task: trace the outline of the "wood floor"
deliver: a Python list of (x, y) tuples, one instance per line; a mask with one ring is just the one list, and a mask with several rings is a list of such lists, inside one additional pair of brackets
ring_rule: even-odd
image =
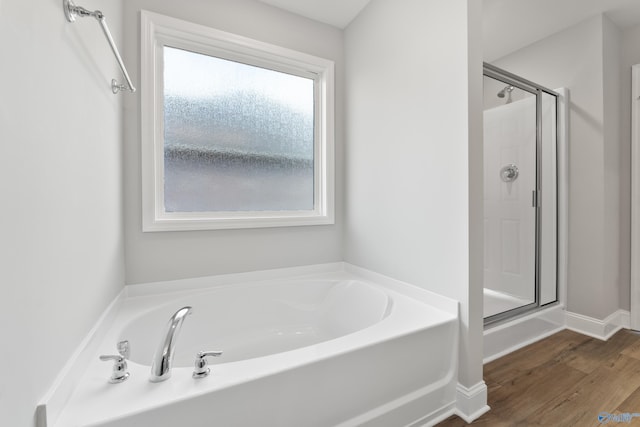
[[(566, 427), (601, 426), (640, 426), (640, 334), (623, 329), (605, 342), (566, 330), (484, 365), (484, 379), (488, 388), (488, 402), (491, 410), (470, 425), (498, 427), (509, 426), (543, 426)], [(458, 417), (454, 416), (437, 425), (440, 427), (455, 427), (469, 425)], [(604, 412), (618, 416), (598, 421), (598, 415)]]

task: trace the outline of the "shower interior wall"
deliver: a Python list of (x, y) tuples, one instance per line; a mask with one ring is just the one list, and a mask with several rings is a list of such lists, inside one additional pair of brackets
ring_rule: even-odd
[[(531, 206), (531, 191), (536, 188), (536, 98), (529, 94), (528, 98), (514, 100), (508, 104), (503, 100), (501, 105), (487, 109), (485, 104), (483, 121), (484, 131), (484, 178), (485, 262), (484, 287), (505, 294), (525, 300), (531, 303), (535, 300), (535, 211)], [(515, 165), (519, 172), (515, 180), (507, 183), (502, 180), (500, 174), (501, 168), (509, 164)], [(487, 83), (493, 79), (484, 77), (484, 86), (494, 86)], [(516, 93), (525, 92), (516, 88)]]

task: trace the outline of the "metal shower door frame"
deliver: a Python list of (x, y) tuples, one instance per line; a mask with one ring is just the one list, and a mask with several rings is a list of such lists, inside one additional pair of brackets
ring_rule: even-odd
[[(558, 100), (559, 94), (554, 91), (490, 64), (485, 62), (483, 66), (483, 75), (515, 87), (532, 94), (536, 97), (536, 157), (535, 161), (536, 167), (536, 187), (533, 191), (532, 202), (535, 208), (535, 256), (534, 275), (535, 297), (534, 302), (484, 318), (484, 326), (491, 325), (537, 309), (541, 306), (541, 266), (540, 262), (541, 258), (541, 243), (542, 217), (541, 212), (542, 162), (542, 97), (544, 93), (555, 97), (556, 125), (556, 139), (558, 135), (558, 117), (559, 111)], [(556, 276), (556, 302), (558, 294), (558, 281)]]

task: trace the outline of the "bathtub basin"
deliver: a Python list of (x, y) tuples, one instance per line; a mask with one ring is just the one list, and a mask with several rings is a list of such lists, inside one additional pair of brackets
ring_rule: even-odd
[(297, 281), (264, 285), (229, 286), (197, 298), (188, 296), (139, 316), (127, 324), (120, 335), (120, 340), (126, 339), (136, 344), (130, 360), (141, 365), (149, 365), (160, 340), (164, 325), (173, 312), (184, 306), (193, 306), (193, 312), (185, 321), (179, 336), (173, 367), (193, 367), (195, 355), (198, 351), (220, 349), (225, 352), (222, 358), (210, 361), (214, 363), (229, 363), (284, 352), (338, 338), (376, 324), (385, 318), (391, 310), (392, 301), (388, 294), (377, 288), (355, 280), (332, 281), (328, 280), (311, 280), (301, 283)]
[[(120, 385), (108, 384), (111, 364), (98, 361), (96, 355), (55, 426), (200, 426), (323, 427), (428, 425), (429, 421), (451, 411), (456, 396), (458, 326), (457, 305), (453, 302), (411, 287), (411, 298), (402, 292), (405, 285), (384, 286), (345, 271), (311, 277), (235, 284), (188, 292), (127, 298), (100, 346), (100, 354), (113, 354), (117, 341), (127, 338), (131, 344), (130, 379)], [(187, 305), (193, 307), (193, 314), (187, 317), (178, 338), (171, 379), (160, 383), (148, 382), (151, 359), (168, 318), (178, 309)], [(210, 359), (211, 375), (202, 379), (191, 378), (195, 354), (204, 350), (220, 350), (224, 352), (221, 358)], [(445, 301), (443, 308), (429, 304), (430, 300), (439, 304)]]

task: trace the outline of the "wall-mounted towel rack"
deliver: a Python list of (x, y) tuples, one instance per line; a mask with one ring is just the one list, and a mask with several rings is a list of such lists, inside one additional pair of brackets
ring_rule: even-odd
[(91, 11), (79, 6), (75, 5), (72, 0), (63, 0), (63, 8), (66, 19), (70, 22), (75, 22), (76, 16), (83, 17), (93, 17), (98, 21), (122, 71), (128, 85), (120, 84), (113, 78), (111, 82), (112, 92), (116, 94), (121, 91), (126, 90), (134, 93), (136, 90), (132, 83), (125, 66), (116, 46), (110, 31), (107, 25), (105, 17), (101, 11)]

